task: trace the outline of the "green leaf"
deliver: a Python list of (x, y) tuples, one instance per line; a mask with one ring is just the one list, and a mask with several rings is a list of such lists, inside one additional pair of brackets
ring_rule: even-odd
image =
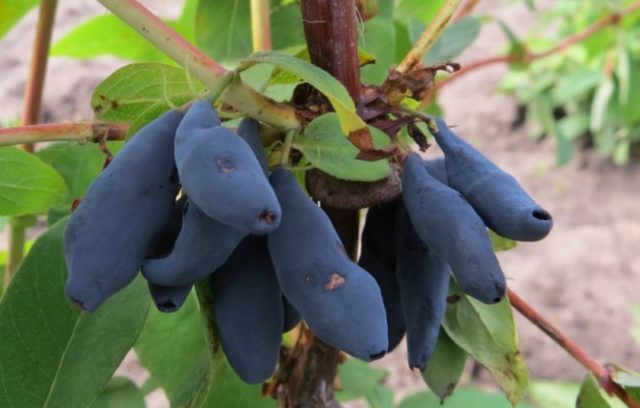
[(103, 391), (98, 396), (88, 408), (144, 408), (146, 407), (143, 393), (141, 391), (131, 380), (121, 377), (114, 377), (111, 380)]
[(488, 305), (482, 303), (463, 294), (452, 280), (449, 293), (451, 299), (457, 299), (457, 301), (448, 303), (443, 326), (447, 333), (455, 343), (488, 369), (511, 402), (515, 404), (522, 400), (525, 394), (529, 381), (528, 371), (518, 346), (518, 340), (513, 319), (511, 306), (507, 298), (496, 304)]
[(554, 137), (556, 144), (556, 152), (558, 164), (562, 166), (568, 163), (571, 159), (574, 152), (573, 145), (568, 137), (563, 133), (563, 129), (559, 125), (553, 115), (553, 107), (549, 96), (545, 94), (541, 94), (535, 101), (536, 109), (545, 131)]
[(40, 0), (0, 0), (0, 17), (0, 39), (32, 8), (38, 4)]
[(133, 344), (144, 323), (148, 308), (148, 297), (143, 279), (139, 278), (106, 302), (97, 312), (89, 314), (80, 311), (68, 301), (64, 293), (66, 270), (63, 254), (63, 237), (66, 221), (60, 221), (37, 240), (17, 271), (0, 304), (0, 381), (4, 386), (0, 388), (0, 407), (86, 407), (104, 387)]
[(209, 353), (204, 347), (199, 351), (199, 355), (189, 373), (180, 386), (171, 400), (171, 407), (176, 408), (189, 408), (202, 407), (204, 402), (208, 396), (211, 383), (212, 372), (213, 368), (209, 358)]
[(170, 400), (174, 397), (184, 381), (188, 379), (195, 362), (204, 347), (204, 341), (200, 318), (200, 314), (195, 297), (192, 293), (187, 299), (181, 309), (171, 314), (161, 313), (155, 307), (151, 308), (144, 327), (135, 346), (135, 350), (141, 362), (158, 384), (163, 387)]
[(63, 178), (50, 166), (34, 155), (14, 147), (0, 147), (0, 215), (6, 215), (11, 216), (42, 213), (51, 207), (61, 203), (67, 197), (67, 190)]
[(70, 203), (75, 199), (83, 196), (91, 183), (100, 173), (104, 163), (105, 156), (100, 150), (98, 145), (93, 143), (89, 143), (81, 145), (74, 142), (63, 142), (53, 144), (37, 152), (37, 156), (44, 162), (52, 166), (61, 175), (65, 182), (68, 189), (68, 194), (64, 203)]
[(371, 392), (366, 396), (366, 400), (370, 408), (393, 408), (394, 393), (392, 389), (382, 385), (377, 385), (372, 392)]
[[(524, 57), (526, 53), (526, 46), (518, 36), (511, 28), (507, 23), (502, 20), (498, 19), (499, 26), (507, 38), (509, 42), (509, 46), (506, 54), (517, 55), (521, 57)], [(510, 67), (515, 70), (526, 68), (529, 65), (525, 62), (516, 61), (518, 62), (510, 63)]]
[(77, 26), (52, 46), (51, 56), (62, 56), (80, 59), (89, 59), (104, 55), (110, 55), (134, 61), (159, 62), (171, 62), (172, 60), (125, 23), (118, 17), (112, 14), (105, 14), (94, 17)]
[(367, 128), (363, 120), (357, 115), (354, 104), (345, 87), (337, 80), (327, 72), (308, 62), (290, 55), (280, 52), (257, 52), (242, 60), (240, 65), (236, 70), (241, 71), (249, 67), (257, 64), (266, 63), (271, 64), (284, 71), (289, 72), (301, 78), (327, 97), (332, 106), (336, 112), (340, 121), (340, 125), (345, 135)]
[(451, 60), (458, 56), (474, 42), (480, 33), (481, 21), (479, 17), (466, 17), (448, 26), (434, 44), (424, 59), (424, 63), (428, 65)]
[(429, 361), (426, 369), (422, 374), (424, 380), (431, 390), (443, 401), (452, 394), (463, 372), (467, 358), (467, 353), (461, 348), (454, 343), (444, 330), (441, 330), (438, 337), (434, 351)]
[(578, 408), (611, 408), (611, 407), (604, 396), (593, 374), (589, 373), (585, 378), (581, 386), (575, 407)]
[(513, 240), (503, 237), (491, 230), (488, 230), (489, 236), (494, 252), (504, 251), (512, 249), (517, 246), (517, 242)]
[[(234, 63), (252, 52), (250, 2), (237, 0), (209, 0), (199, 2), (197, 11), (195, 27), (196, 42), (199, 48), (216, 60), (228, 63)], [(274, 49), (282, 49), (293, 45), (304, 44), (304, 34), (299, 4), (293, 3), (271, 7), (272, 44)]]
[(360, 42), (364, 50), (375, 56), (375, 63), (364, 66), (361, 70), (361, 78), (364, 83), (381, 84), (389, 73), (389, 69), (395, 64), (395, 48), (396, 42), (395, 35), (396, 31), (391, 19), (380, 18), (376, 17), (364, 23)]
[(398, 4), (396, 11), (396, 16), (402, 21), (406, 21), (412, 18), (417, 19), (424, 23), (429, 23), (435, 16), (444, 3), (444, 0), (433, 0), (429, 1), (419, 0), (401, 0)]
[(599, 71), (586, 68), (582, 68), (561, 77), (551, 92), (553, 106), (557, 106), (566, 104), (580, 98), (600, 84), (603, 79), (603, 74)]
[[(444, 404), (444, 408), (513, 408), (511, 403), (502, 394), (494, 393), (490, 393), (474, 388), (463, 388), (454, 393)], [(420, 392), (407, 397), (399, 406), (399, 408), (442, 408), (441, 402), (437, 396), (428, 392)], [(527, 404), (522, 403), (517, 405), (518, 408), (530, 408)]]
[(233, 370), (226, 359), (221, 358), (214, 370), (214, 374), (211, 380), (211, 388), (209, 394), (201, 408), (217, 408), (221, 407), (228, 408), (276, 408), (276, 403), (274, 399), (263, 397), (262, 392), (262, 384), (252, 385), (247, 384), (242, 381)]
[[(328, 113), (317, 118), (308, 125), (303, 134), (297, 135), (292, 146), (301, 151), (309, 161), (316, 167), (335, 177), (348, 180), (365, 181), (374, 181), (387, 177), (390, 173), (389, 163), (385, 160), (371, 161), (364, 161), (356, 159), (359, 150), (345, 138), (340, 127), (337, 115), (333, 113)], [(374, 143), (377, 147), (381, 147), (390, 140), (386, 135), (376, 129), (371, 128)]]
[(376, 388), (385, 377), (389, 374), (388, 371), (374, 368), (365, 362), (352, 358), (338, 366), (338, 377), (341, 388), (336, 394), (336, 398), (338, 402), (343, 402), (363, 398), (374, 392)]
[[(52, 46), (51, 56), (62, 56), (80, 59), (88, 59), (103, 55), (111, 55), (120, 58), (138, 62), (154, 62), (173, 63), (173, 60), (144, 38), (118, 17), (112, 14), (107, 14), (94, 17), (78, 25)], [(178, 20), (164, 22), (192, 43), (194, 39), (194, 17), (197, 0), (187, 0), (181, 16)]]
[(143, 126), (174, 106), (180, 106), (200, 96), (207, 89), (193, 77), (189, 77), (183, 69), (177, 67), (156, 63), (138, 63), (125, 66), (116, 71), (98, 85), (92, 96), (91, 104), (98, 118), (105, 121), (122, 122), (130, 122), (129, 137)]
[(591, 104), (591, 111), (590, 130), (595, 133), (601, 131), (606, 121), (607, 108), (615, 90), (615, 85), (613, 79), (609, 76), (605, 76), (598, 86)]
[(535, 381), (530, 384), (528, 392), (528, 396), (535, 402), (537, 407), (542, 408), (573, 408), (575, 405), (576, 396), (578, 395), (580, 384), (574, 383), (551, 381)]

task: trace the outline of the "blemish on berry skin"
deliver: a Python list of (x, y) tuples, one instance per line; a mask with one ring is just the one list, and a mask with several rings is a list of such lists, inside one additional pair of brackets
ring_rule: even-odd
[(330, 275), (330, 280), (324, 284), (324, 289), (328, 291), (332, 291), (341, 286), (346, 282), (346, 280), (343, 276), (335, 272)]

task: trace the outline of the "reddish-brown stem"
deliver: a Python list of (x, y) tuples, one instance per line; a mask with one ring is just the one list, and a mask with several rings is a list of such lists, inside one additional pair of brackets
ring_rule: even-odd
[(39, 117), (46, 70), (51, 37), (57, 5), (57, 0), (43, 0), (40, 7), (38, 20), (32, 54), (28, 79), (25, 90), (22, 118), (22, 125), (29, 125), (37, 123)]
[(479, 2), (479, 0), (467, 0), (458, 10), (452, 19), (454, 22), (459, 20), (463, 18), (472, 13), (475, 8)]
[(523, 53), (518, 53), (491, 57), (473, 62), (465, 65), (453, 75), (439, 82), (437, 88), (441, 89), (452, 82), (460, 78), (466, 74), (479, 68), (497, 63), (511, 63), (520, 61), (528, 63), (563, 51), (597, 33), (607, 27), (618, 24), (623, 18), (630, 15), (640, 9), (640, 0), (638, 0), (628, 6), (620, 12), (613, 13), (599, 20), (582, 31), (566, 38), (547, 50), (540, 52), (526, 51)]
[(360, 99), (360, 71), (357, 50), (357, 42), (356, 9), (355, 0), (302, 0), (301, 7), (306, 38), (312, 63), (330, 73), (346, 87), (351, 97), (358, 106)]
[(614, 394), (629, 407), (634, 408), (640, 408), (640, 404), (631, 399), (624, 389), (620, 386), (612, 381), (609, 373), (606, 368), (597, 362), (584, 350), (558, 328), (550, 322), (516, 293), (512, 289), (508, 289), (508, 296), (512, 306), (522, 315), (547, 335), (584, 367), (589, 371), (594, 374), (603, 389), (609, 394)]
[[(29, 73), (25, 90), (22, 120), (22, 125), (37, 124), (40, 113), (41, 102), (51, 37), (57, 5), (57, 0), (42, 0), (40, 5)], [(9, 236), (8, 255), (4, 279), (5, 287), (7, 286), (24, 255), (25, 227), (17, 222), (11, 224), (9, 230)], [(34, 144), (23, 144), (22, 147), (29, 152), (34, 152)]]

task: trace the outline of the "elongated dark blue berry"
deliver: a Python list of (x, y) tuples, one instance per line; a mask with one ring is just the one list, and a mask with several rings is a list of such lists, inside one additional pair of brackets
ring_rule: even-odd
[[(184, 211), (187, 203), (187, 196), (182, 196), (175, 204), (170, 222), (165, 227), (164, 231), (155, 238), (151, 251), (148, 255), (148, 258), (161, 257), (170, 253), (176, 241), (181, 229)], [(177, 311), (183, 304), (191, 289), (192, 285), (173, 287), (160, 286), (148, 281), (149, 291), (153, 301), (158, 310), (165, 313), (169, 313)]]
[(165, 313), (171, 313), (180, 309), (188, 296), (193, 286), (192, 284), (182, 286), (172, 287), (157, 285), (148, 281), (148, 286), (153, 302), (158, 310)]
[(434, 178), (424, 167), (420, 158), (415, 154), (411, 154), (405, 159), (402, 179), (403, 189), (402, 198), (408, 213), (418, 235), (430, 249), (444, 257), (451, 268), (454, 276), (462, 291), (486, 303), (497, 303), (504, 295), (506, 288), (504, 276), (492, 248), (484, 223), (462, 196), (456, 191), (446, 186)]
[(251, 118), (245, 118), (240, 123), (237, 130), (237, 134), (244, 140), (246, 141), (256, 157), (265, 175), (268, 176), (268, 162), (261, 139), (259, 122)]
[(221, 126), (217, 116), (208, 101), (197, 101), (190, 107), (177, 130), (175, 142), (175, 159), (183, 189), (191, 200), (209, 217), (247, 233), (266, 234), (276, 229), (280, 221), (281, 209), (258, 160), (248, 144), (241, 137)]
[(406, 324), (409, 367), (425, 371), (427, 362), (434, 350), (441, 324), (446, 308), (446, 299), (451, 275), (451, 271), (444, 257), (431, 250), (417, 234), (403, 205), (399, 204), (397, 211), (397, 278), (402, 304), (402, 308)]
[(268, 236), (268, 245), (281, 289), (284, 294), (318, 337), (325, 342), (363, 360), (370, 360), (378, 358), (385, 354), (388, 347), (386, 316), (380, 289), (370, 275), (349, 259), (340, 240), (327, 215), (307, 197), (290, 172), (282, 168), (278, 168), (272, 172), (270, 179), (283, 210), (283, 217), (279, 228)]
[(423, 161), (423, 165), (429, 172), (432, 176), (445, 185), (449, 185), (446, 172), (445, 160), (442, 156), (441, 158), (431, 159)]
[(251, 235), (243, 240), (226, 262), (211, 275), (211, 285), (213, 293), (215, 320), (222, 347), (229, 362), (241, 379), (252, 384), (263, 382), (271, 376), (278, 360), (283, 326), (283, 299), (267, 248), (266, 237)]
[(150, 123), (139, 131), (123, 148), (104, 171), (96, 178), (89, 188), (85, 197), (72, 215), (65, 231), (65, 255), (68, 271), (68, 276), (65, 289), (66, 293), (78, 306), (87, 311), (94, 311), (110, 296), (124, 287), (135, 277), (145, 258), (152, 249), (155, 239), (170, 221), (178, 187), (178, 180), (174, 162), (174, 136), (178, 125), (183, 116), (180, 112), (170, 111)]
[(201, 210), (189, 197), (185, 212), (181, 230), (171, 252), (164, 257), (148, 259), (143, 265), (142, 272), (145, 278), (156, 285), (167, 286), (177, 286), (190, 285), (208, 276), (225, 262), (237, 246), (247, 234), (228, 225), (211, 218)]
[(373, 276), (380, 288), (386, 312), (389, 344), (388, 351), (392, 351), (402, 339), (405, 333), (405, 320), (402, 312), (401, 299), (396, 278), (396, 234), (395, 230), (396, 224), (396, 202), (370, 207), (368, 211), (362, 237), (361, 254), (358, 264)]
[(486, 224), (490, 228), (500, 235), (512, 239), (522, 241), (535, 241), (544, 238), (551, 231), (553, 224), (551, 215), (539, 205), (526, 193), (512, 176), (500, 169), (478, 151), (450, 130), (443, 120), (437, 118), (438, 131), (434, 133), (434, 137), (445, 154), (447, 176), (451, 187), (459, 191), (474, 208)]

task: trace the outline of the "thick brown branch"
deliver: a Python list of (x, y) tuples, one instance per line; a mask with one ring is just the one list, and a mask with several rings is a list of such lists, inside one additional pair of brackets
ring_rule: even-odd
[(355, 0), (302, 0), (301, 5), (305, 34), (312, 63), (318, 66), (331, 74), (346, 87), (357, 106), (360, 101), (360, 71), (357, 50), (357, 42), (356, 9)]

